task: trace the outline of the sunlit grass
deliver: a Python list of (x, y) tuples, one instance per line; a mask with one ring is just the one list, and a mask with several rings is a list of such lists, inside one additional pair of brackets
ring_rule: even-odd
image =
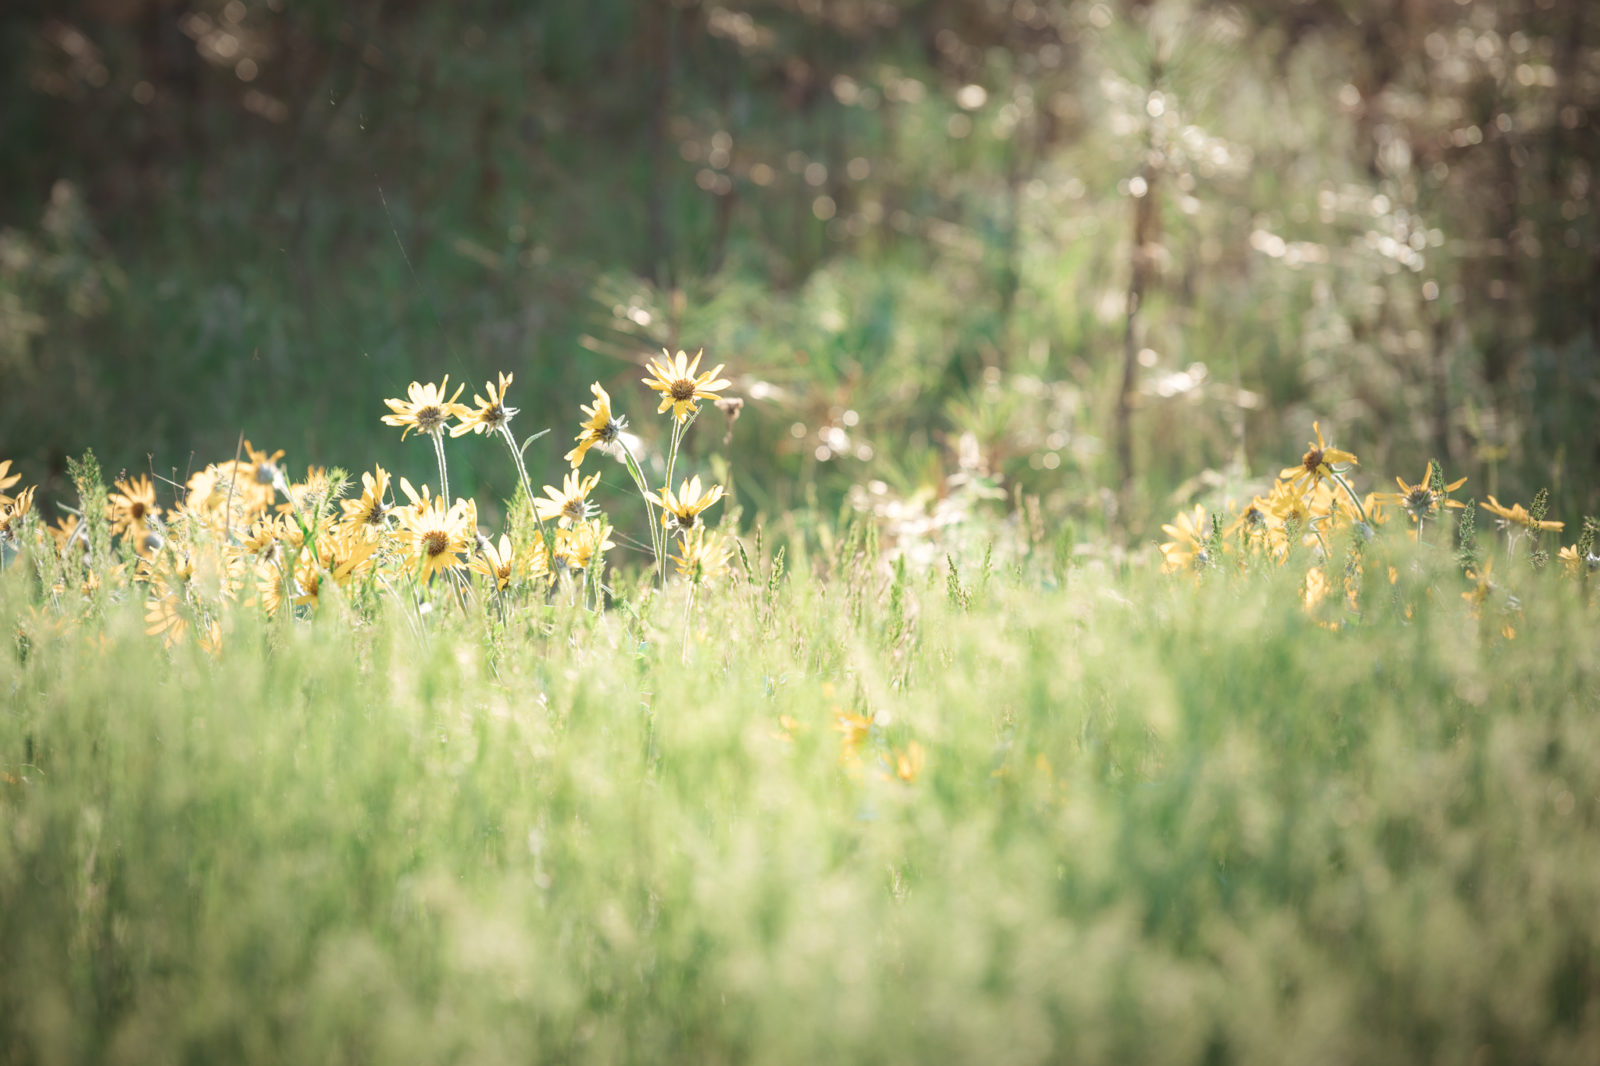
[(699, 603), (684, 644), (685, 585), (628, 597), (628, 609), (552, 611), (538, 623), (489, 631), (469, 612), (436, 610), (422, 641), (399, 603), (383, 600), (371, 617), (322, 609), (295, 626), (240, 611), (217, 658), (190, 641), (162, 654), (134, 602), (74, 631), (41, 622), (29, 573), (13, 564), (0, 587), (0, 613), (22, 624), (0, 660), (6, 703), (0, 718), (0, 1050), (8, 1061), (1220, 1061), (1592, 1061), (1600, 1043), (1596, 938), (1600, 655), (1583, 586), (1554, 566), (1520, 581), (1522, 624), (1513, 640), (1459, 596), (1460, 571), (1421, 554), (1398, 585), (1424, 608), (1372, 610), (1358, 623), (1330, 630), (1305, 605), (1288, 567), (1190, 580), (1091, 565), (1063, 571), (1036, 555), (896, 569), (850, 533), (829, 553), (762, 550)]

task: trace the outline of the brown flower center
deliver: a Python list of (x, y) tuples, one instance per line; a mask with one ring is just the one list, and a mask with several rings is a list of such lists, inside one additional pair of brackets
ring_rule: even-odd
[(563, 503), (561, 514), (566, 518), (575, 522), (587, 518), (587, 504), (583, 497), (573, 497)]
[(1407, 496), (1405, 506), (1414, 513), (1431, 513), (1434, 509), (1434, 496), (1430, 489), (1418, 486), (1413, 488)]
[(1303, 455), (1303, 465), (1306, 471), (1313, 474), (1317, 473), (1323, 462), (1324, 453), (1322, 449), (1313, 448)]
[(142, 501), (136, 500), (130, 501), (129, 512), (130, 517), (136, 522), (140, 521), (145, 517), (146, 511), (146, 506)]
[(444, 412), (441, 407), (431, 405), (416, 409), (414, 416), (417, 427), (422, 433), (436, 433), (442, 426), (445, 420)]
[(669, 392), (673, 400), (679, 402), (692, 400), (695, 396), (696, 386), (693, 380), (685, 378), (675, 379), (671, 384)]
[(422, 543), (425, 554), (431, 557), (435, 557), (447, 551), (449, 546), (449, 538), (443, 531), (433, 530), (428, 532), (423, 536)]

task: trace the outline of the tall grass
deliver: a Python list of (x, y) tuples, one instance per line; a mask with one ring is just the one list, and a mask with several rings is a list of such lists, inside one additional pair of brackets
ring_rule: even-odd
[(1593, 1063), (1600, 1054), (1600, 716), (1600, 645), (1579, 583), (1523, 572), (1517, 636), (1471, 618), (1453, 571), (1407, 571), (1419, 610), (1373, 610), (1358, 624), (1330, 630), (1305, 611), (1283, 570), (1244, 583), (1015, 559), (891, 567), (860, 537), (839, 537), (832, 552), (754, 558), (749, 573), (697, 597), (685, 654), (683, 587), (603, 613), (552, 611), (544, 624), (488, 630), (476, 614), (439, 611), (424, 645), (396, 611), (358, 622), (325, 607), (309, 625), (264, 624), (240, 612), (219, 659), (188, 643), (163, 654), (134, 609), (67, 633), (34, 622), (29, 575), (14, 565), (0, 582), (0, 614), (27, 632), (0, 652), (0, 1062), (1510, 1062)]

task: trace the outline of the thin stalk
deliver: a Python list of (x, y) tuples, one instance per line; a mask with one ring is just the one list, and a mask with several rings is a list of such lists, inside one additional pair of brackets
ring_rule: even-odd
[(447, 509), (451, 505), (451, 500), (448, 483), (447, 468), (442, 440), (442, 433), (436, 432), (430, 434), (433, 440), (440, 474), (441, 496)]
[(1370, 529), (1372, 524), (1360, 500), (1346, 480), (1338, 472), (1330, 470), (1331, 477), (1339, 484), (1353, 504), (1361, 518), (1362, 522)]
[(692, 614), (697, 586), (697, 583), (690, 582), (686, 604), (681, 659), (682, 663), (687, 664), (689, 651), (692, 618)]
[[(686, 430), (698, 415), (698, 408), (691, 408), (687, 418), (680, 422), (674, 420), (673, 433), (667, 459), (665, 483), (666, 489), (671, 490), (676, 461)], [(667, 580), (666, 552), (668, 537), (664, 524), (659, 535), (660, 548), (658, 554), (661, 588), (665, 591)]]
[(405, 618), (407, 625), (420, 645), (426, 645), (425, 635), (420, 626), (420, 616), (414, 617), (415, 604), (410, 612), (404, 608), (404, 604), (393, 585), (380, 573), (375, 573), (376, 577), (397, 603), (401, 604), (403, 617)]
[(666, 581), (666, 562), (662, 541), (664, 537), (664, 530), (657, 520), (656, 511), (648, 485), (636, 458), (620, 436), (616, 442), (620, 446), (624, 459), (624, 463), (645, 501), (653, 555), (663, 589)]
[(547, 553), (553, 552), (554, 545), (540, 514), (531, 489), (531, 484), (521, 452), (517, 446), (508, 424), (502, 424), (499, 429), (501, 435), (512, 455), (524, 493), (532, 510), (542, 539), (545, 543)]

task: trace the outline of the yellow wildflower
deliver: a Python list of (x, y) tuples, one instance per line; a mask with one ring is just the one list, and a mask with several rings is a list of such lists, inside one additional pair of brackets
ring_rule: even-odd
[(719, 364), (711, 370), (697, 375), (696, 371), (703, 354), (703, 348), (691, 361), (681, 349), (674, 357), (663, 348), (663, 359), (653, 359), (648, 366), (651, 376), (641, 380), (649, 387), (663, 394), (658, 413), (671, 409), (673, 417), (680, 423), (685, 422), (690, 414), (697, 411), (697, 399), (717, 399), (717, 392), (731, 385), (730, 380), (717, 378), (725, 364)]
[(408, 400), (384, 399), (393, 413), (381, 417), (384, 424), (403, 427), (402, 440), (414, 429), (422, 434), (442, 435), (448, 419), (466, 417), (470, 409), (456, 401), (465, 387), (461, 384), (447, 400), (448, 374), (436, 385), (413, 382), (408, 386)]

